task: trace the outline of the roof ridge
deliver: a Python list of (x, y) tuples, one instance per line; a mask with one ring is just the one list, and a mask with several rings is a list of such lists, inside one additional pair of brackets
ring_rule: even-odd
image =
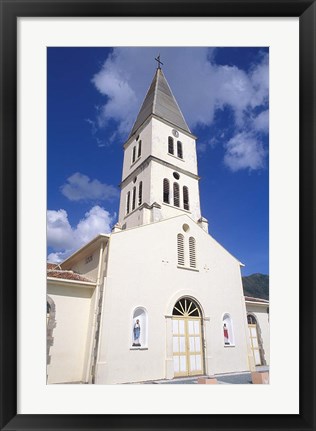
[(189, 132), (190, 134), (191, 132), (191, 131), (186, 122), (184, 116), (178, 103), (175, 97), (174, 96), (174, 95), (169, 84), (162, 71), (161, 69), (162, 76), (163, 76), (168, 87), (173, 97), (173, 99), (180, 113), (185, 124), (186, 125)]
[(157, 98), (157, 94), (158, 78), (159, 70), (160, 70), (162, 74), (162, 70), (158, 68), (157, 69), (155, 76), (155, 77), (157, 76), (155, 84), (154, 95), (153, 103), (153, 107), (152, 111), (154, 112), (155, 110), (155, 106)]
[(154, 115), (169, 123), (176, 128), (178, 128), (188, 133), (192, 134), (185, 120), (182, 112), (177, 102), (169, 84), (162, 70), (161, 69), (157, 69), (147, 92), (142, 104), (130, 133), (128, 139), (135, 135), (144, 122), (153, 115)]

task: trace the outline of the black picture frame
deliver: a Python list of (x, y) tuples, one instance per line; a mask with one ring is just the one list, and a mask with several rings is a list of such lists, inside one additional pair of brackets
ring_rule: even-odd
[[(316, 56), (316, 1), (304, 0), (178, 0), (137, 1), (103, 0), (67, 0), (63, 1), (45, 0), (40, 1), (24, 0), (0, 0), (1, 56), (1, 98), (0, 113), (1, 117), (0, 176), (0, 203), (1, 217), (0, 221), (1, 303), (1, 380), (0, 384), (1, 412), (1, 430), (97, 430), (164, 429), (261, 430), (315, 430), (315, 366), (316, 362), (315, 353), (316, 336), (315, 325), (315, 269), (315, 188), (316, 70), (315, 64)], [(300, 268), (300, 413), (291, 415), (139, 415), (22, 415), (17, 413), (17, 241), (17, 115), (17, 17), (63, 17), (119, 16), (140, 17), (170, 16), (203, 17), (207, 16), (222, 17), (299, 17), (300, 51), (300, 188), (300, 259), (297, 263)], [(284, 290), (286, 295), (286, 286), (280, 286)]]

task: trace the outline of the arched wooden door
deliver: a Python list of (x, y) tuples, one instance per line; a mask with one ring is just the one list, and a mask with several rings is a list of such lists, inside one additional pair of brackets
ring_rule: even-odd
[(181, 298), (175, 305), (173, 311), (173, 351), (174, 377), (200, 375), (204, 373), (203, 343), (202, 338), (202, 325), (201, 312), (197, 304), (191, 298)]
[(252, 315), (248, 314), (247, 318), (249, 331), (250, 343), (253, 354), (255, 365), (262, 365), (260, 350), (259, 338), (258, 335), (257, 322), (256, 318)]

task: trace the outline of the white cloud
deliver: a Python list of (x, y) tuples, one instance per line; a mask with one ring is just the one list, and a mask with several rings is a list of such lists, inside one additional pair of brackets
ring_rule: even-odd
[(49, 210), (47, 212), (47, 239), (48, 245), (56, 249), (62, 248), (65, 249), (71, 248), (73, 246), (74, 240), (73, 232), (68, 220), (68, 216), (66, 211), (62, 209), (58, 210), (59, 211)]
[(53, 253), (50, 253), (47, 258), (47, 262), (53, 263), (57, 263), (56, 264), (61, 262), (68, 257), (69, 253), (68, 255), (67, 252), (57, 252)]
[(234, 172), (243, 169), (255, 170), (263, 168), (266, 154), (266, 152), (262, 144), (256, 137), (256, 136), (250, 133), (239, 133), (229, 140), (225, 145), (226, 152), (224, 158), (224, 162), (226, 166), (230, 168)]
[(92, 180), (87, 176), (78, 172), (72, 175), (67, 179), (67, 183), (61, 186), (61, 190), (62, 194), (72, 201), (97, 200), (110, 200), (116, 198), (119, 194), (117, 189), (114, 186), (101, 183), (100, 181), (96, 179)]
[[(265, 109), (268, 101), (269, 83), (269, 76), (268, 55), (262, 54), (256, 63), (247, 71), (231, 65), (219, 65), (214, 62), (216, 50), (205, 48), (161, 48), (160, 52), (163, 63), (163, 70), (187, 122), (191, 129), (198, 125), (209, 126), (213, 123), (216, 111), (228, 107), (234, 112), (234, 122), (235, 134), (245, 132), (250, 133), (264, 126), (264, 118), (258, 118), (253, 123), (249, 120), (255, 117), (255, 109), (260, 108)], [(92, 81), (99, 92), (108, 98), (103, 106), (99, 109), (98, 120), (100, 128), (105, 125), (112, 119), (118, 123), (118, 139), (123, 140), (131, 129), (151, 81), (156, 67), (154, 60), (158, 53), (156, 48), (115, 48), (112, 54), (108, 57), (100, 71), (94, 75)]]
[[(249, 107), (257, 107), (266, 101), (268, 96), (268, 58), (265, 54), (259, 62), (247, 73), (235, 66), (219, 65), (210, 62), (210, 50), (206, 48), (185, 48), (181, 49), (169, 48), (162, 48), (161, 57), (164, 61), (164, 72), (187, 120), (192, 127), (198, 123), (209, 125), (212, 121), (215, 109), (228, 105), (235, 111), (238, 120), (242, 112)], [(109, 99), (102, 108), (100, 118), (102, 123), (110, 119), (118, 120), (121, 132), (129, 132), (149, 85), (155, 69), (154, 58), (157, 54), (157, 48), (115, 48), (112, 54), (108, 57), (100, 71), (94, 75), (92, 81), (101, 94), (106, 95)], [(151, 69), (152, 76), (148, 76)]]
[(75, 227), (72, 227), (69, 222), (67, 213), (64, 209), (47, 211), (47, 245), (53, 249), (53, 252), (48, 255), (48, 260), (52, 262), (59, 262), (64, 259), (81, 246), (89, 241), (100, 233), (109, 233), (116, 216), (111, 214), (103, 208), (99, 206), (94, 206), (88, 211)]
[(253, 128), (258, 131), (261, 132), (268, 133), (269, 129), (269, 112), (270, 111), (266, 110), (262, 112), (259, 115), (253, 119)]

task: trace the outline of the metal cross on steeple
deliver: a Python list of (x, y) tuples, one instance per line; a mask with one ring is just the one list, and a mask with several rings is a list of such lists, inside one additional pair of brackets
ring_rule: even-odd
[(160, 69), (161, 69), (161, 66), (159, 66), (164, 64), (160, 61), (160, 53), (155, 60), (156, 60), (158, 64), (157, 68)]

